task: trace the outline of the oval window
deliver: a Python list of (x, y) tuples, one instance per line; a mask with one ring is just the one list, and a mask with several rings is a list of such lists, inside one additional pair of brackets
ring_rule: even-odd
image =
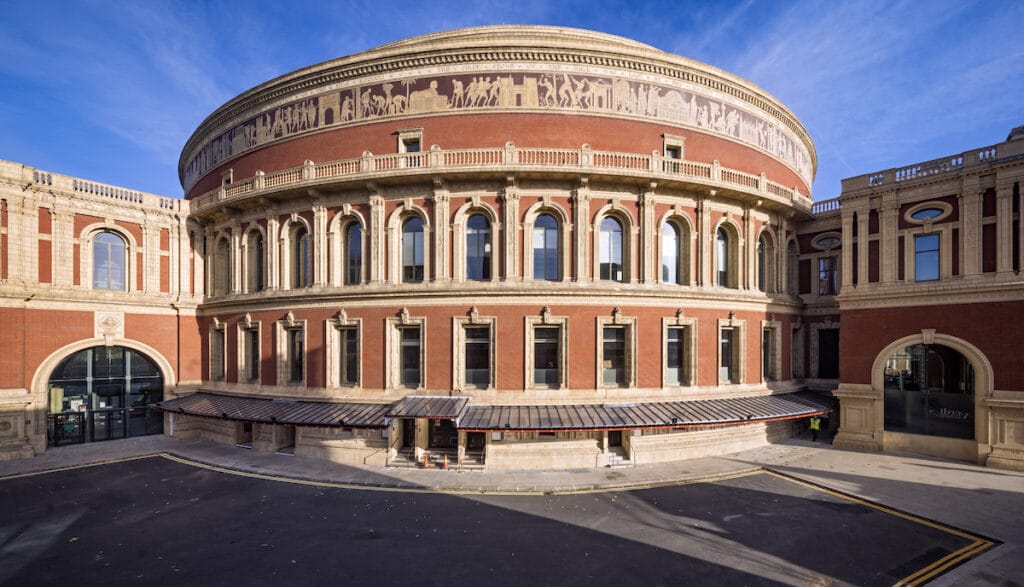
[(922, 221), (936, 218), (940, 216), (944, 213), (941, 209), (933, 207), (928, 207), (916, 211), (911, 214), (911, 219)]
[(834, 247), (840, 243), (840, 239), (838, 237), (830, 236), (819, 238), (814, 245), (822, 249), (829, 249)]

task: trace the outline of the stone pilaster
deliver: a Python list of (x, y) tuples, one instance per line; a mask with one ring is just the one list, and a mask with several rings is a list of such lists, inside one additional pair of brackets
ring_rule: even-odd
[(753, 218), (750, 207), (745, 206), (743, 212), (743, 236), (739, 251), (741, 253), (736, 257), (743, 260), (743, 267), (739, 274), (740, 280), (739, 287), (742, 289), (756, 289), (757, 282), (755, 273), (756, 265), (756, 254), (757, 244), (755, 239), (754, 224)]
[(504, 259), (503, 278), (511, 280), (520, 278), (518, 238), (519, 222), (519, 207), (520, 195), (515, 185), (514, 180), (510, 180), (502, 195), (503, 204), (504, 244)]
[(698, 234), (697, 244), (698, 276), (697, 285), (706, 287), (711, 285), (711, 256), (713, 248), (712, 243), (710, 210), (707, 203), (708, 199), (714, 199), (717, 190), (711, 190), (708, 197), (699, 197), (697, 202)]
[(243, 273), (243, 265), (242, 261), (243, 253), (240, 224), (236, 219), (231, 226), (231, 236), (229, 242), (230, 265), (231, 275), (230, 292), (237, 293), (243, 291), (245, 273)]
[(435, 237), (435, 254), (434, 264), (436, 280), (451, 280), (450, 254), (451, 240), (450, 197), (446, 182), (439, 178), (435, 178), (433, 190)]
[(869, 283), (869, 245), (870, 239), (869, 228), (870, 208), (864, 208), (857, 211), (857, 250), (858, 254), (857, 271), (857, 285), (861, 285)]
[(369, 231), (370, 237), (370, 252), (369, 281), (373, 283), (383, 283), (385, 279), (384, 244), (383, 240), (387, 232), (386, 228), (383, 197), (379, 193), (375, 193), (370, 196), (369, 200), (371, 211), (370, 227)]
[(1013, 269), (1013, 215), (1012, 202), (1013, 184), (1008, 182), (997, 184), (996, 197), (996, 220), (997, 242), (996, 252), (997, 264), (997, 273), (1006, 274), (1011, 273)]
[(574, 208), (574, 229), (576, 233), (575, 268), (575, 280), (580, 283), (589, 282), (589, 268), (591, 264), (587, 260), (590, 214), (590, 204), (591, 196), (589, 190), (587, 178), (582, 178), (573, 196)]
[(280, 223), (276, 209), (272, 207), (267, 210), (267, 235), (265, 252), (268, 262), (267, 272), (266, 276), (267, 280), (267, 289), (272, 290), (276, 290), (281, 288), (281, 278), (280, 245), (279, 241), (280, 237)]
[(313, 206), (313, 256), (314, 261), (313, 274), (313, 284), (317, 286), (326, 285), (327, 279), (327, 208), (319, 202)]
[(655, 224), (655, 191), (657, 187), (657, 182), (650, 182), (640, 198), (641, 227), (639, 238), (640, 244), (639, 248), (641, 260), (641, 269), (640, 282), (645, 283), (654, 283), (656, 279), (656, 264), (654, 243), (658, 241), (658, 233)]
[(844, 208), (841, 213), (842, 236), (841, 251), (841, 265), (840, 267), (842, 287), (846, 288), (853, 285), (853, 229), (853, 218), (854, 210), (849, 210)]
[(74, 220), (74, 211), (61, 207), (55, 207), (53, 211), (52, 247), (53, 261), (53, 270), (52, 283), (56, 286), (71, 286), (73, 282), (74, 244), (73, 226)]
[(784, 216), (780, 215), (777, 220), (778, 224), (776, 235), (776, 266), (774, 286), (774, 291), (784, 293), (786, 293), (788, 282), (788, 255), (787, 240), (788, 222)]
[(981, 228), (982, 218), (981, 209), (983, 192), (976, 189), (965, 190), (960, 199), (960, 215), (961, 233), (960, 240), (962, 248), (961, 257), (961, 274), (965, 276), (978, 275), (981, 271)]
[(880, 243), (879, 252), (881, 275), (881, 283), (893, 283), (897, 280), (898, 255), (902, 255), (903, 251), (898, 251), (898, 206), (895, 193), (882, 194), (882, 201), (880, 209)]

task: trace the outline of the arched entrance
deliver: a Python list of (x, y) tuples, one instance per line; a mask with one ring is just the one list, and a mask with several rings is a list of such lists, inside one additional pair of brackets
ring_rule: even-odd
[(48, 445), (53, 446), (106, 440), (162, 433), (162, 413), (148, 406), (163, 399), (164, 378), (155, 362), (137, 350), (122, 346), (93, 346), (75, 352), (61, 361), (50, 374), (47, 383), (48, 419)]
[(887, 359), (884, 369), (884, 426), (886, 431), (975, 440), (975, 372), (970, 360), (954, 348), (941, 344), (915, 343), (895, 349)]

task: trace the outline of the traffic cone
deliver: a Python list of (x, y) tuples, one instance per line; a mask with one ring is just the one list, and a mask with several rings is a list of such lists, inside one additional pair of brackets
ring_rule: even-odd
[(425, 468), (429, 468), (429, 460), (428, 453), (424, 451), (424, 458), (423, 467)]
[(444, 457), (443, 467), (446, 471), (448, 468), (448, 461), (447, 454), (445, 454)]

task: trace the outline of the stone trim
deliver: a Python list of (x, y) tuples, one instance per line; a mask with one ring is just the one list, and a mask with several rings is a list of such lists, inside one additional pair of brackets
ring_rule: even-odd
[(368, 283), (367, 259), (368, 243), (370, 232), (369, 226), (364, 216), (349, 203), (345, 203), (340, 211), (329, 221), (326, 237), (327, 248), (330, 252), (328, 285), (339, 287), (345, 286), (346, 269), (345, 264), (346, 251), (349, 245), (347, 232), (352, 224), (357, 223), (361, 226), (362, 231), (361, 242), (362, 260), (360, 268), (360, 284)]
[(481, 281), (497, 282), (502, 265), (501, 248), (502, 225), (498, 213), (490, 203), (482, 200), (479, 194), (475, 194), (470, 201), (459, 207), (453, 215), (452, 224), (454, 247), (454, 268), (453, 274), (455, 282), (472, 282), (478, 280), (470, 280), (466, 274), (467, 270), (467, 262), (466, 224), (472, 215), (479, 214), (487, 219), (490, 231), (488, 244), (490, 248), (491, 272), (490, 279)]
[(571, 278), (569, 269), (572, 265), (573, 237), (572, 233), (573, 225), (570, 215), (560, 204), (554, 202), (550, 195), (546, 195), (543, 199), (532, 205), (523, 216), (523, 241), (524, 245), (523, 264), (523, 279), (529, 281), (539, 281), (534, 278), (533, 252), (534, 248), (534, 226), (538, 217), (544, 213), (554, 217), (558, 225), (559, 233), (558, 241), (559, 247), (559, 276), (558, 281), (568, 282)]
[(209, 349), (208, 358), (208, 374), (211, 381), (226, 381), (227, 353), (226, 324), (214, 316), (208, 330), (208, 345)]
[(479, 386), (469, 386), (465, 380), (466, 342), (466, 327), (487, 326), (489, 331), (489, 380), (487, 385), (484, 389), (492, 391), (496, 388), (496, 358), (498, 354), (496, 324), (497, 320), (496, 316), (480, 316), (475, 306), (472, 306), (466, 316), (453, 316), (452, 320), (453, 332), (453, 343), (452, 352), (453, 362), (452, 385), (455, 390), (462, 391), (479, 388)]
[[(636, 239), (639, 229), (630, 211), (623, 207), (619, 199), (615, 198), (612, 202), (599, 209), (594, 215), (591, 230), (593, 234), (591, 254), (591, 262), (594, 282), (600, 282), (604, 281), (628, 284), (637, 282), (639, 270), (636, 252), (637, 248)], [(600, 272), (601, 258), (600, 252), (601, 230), (601, 225), (604, 219), (610, 217), (618, 220), (622, 226), (622, 271), (623, 275), (621, 280), (602, 280)]]
[[(696, 257), (694, 253), (695, 245), (698, 239), (698, 232), (695, 228), (689, 216), (684, 212), (682, 204), (676, 204), (673, 209), (663, 214), (659, 220), (652, 237), (657, 239), (657, 246), (658, 256), (654, 259), (656, 265), (654, 282), (672, 285), (690, 286), (694, 284)], [(669, 222), (677, 228), (679, 234), (678, 253), (680, 258), (679, 263), (680, 283), (663, 282), (661, 269), (663, 252), (662, 247), (664, 226)]]
[(422, 284), (432, 281), (432, 263), (434, 244), (431, 237), (433, 231), (430, 216), (423, 207), (413, 204), (412, 198), (406, 198), (400, 206), (392, 212), (387, 221), (388, 242), (387, 253), (387, 264), (390, 269), (388, 273), (390, 282), (396, 284), (403, 283), (402, 272), (402, 229), (406, 220), (412, 217), (419, 217), (423, 224), (423, 254), (424, 272)]
[[(623, 316), (619, 308), (615, 306), (611, 316), (599, 316), (595, 317), (596, 333), (596, 388), (626, 388), (633, 389), (637, 387), (637, 357), (638, 349), (637, 316)], [(609, 385), (604, 383), (603, 378), (604, 353), (603, 342), (603, 329), (610, 326), (622, 327), (625, 331), (625, 385)]]
[(254, 379), (247, 377), (250, 371), (248, 362), (251, 355), (249, 345), (249, 334), (255, 332), (257, 336), (257, 344), (256, 355), (262, 358), (262, 345), (261, 322), (252, 320), (251, 314), (247, 313), (237, 325), (237, 343), (236, 347), (237, 371), (237, 382), (242, 383), (259, 384), (262, 380), (262, 360), (258, 360), (256, 365), (257, 375)]
[[(425, 339), (427, 321), (425, 317), (414, 317), (410, 316), (408, 309), (403, 307), (397, 315), (387, 317), (385, 321), (385, 334), (386, 354), (385, 359), (386, 391), (410, 390), (421, 391), (426, 389), (426, 376), (427, 354)], [(401, 328), (415, 326), (419, 328), (420, 370), (420, 384), (415, 388), (409, 388), (401, 383)]]
[[(782, 373), (782, 355), (781, 351), (782, 337), (782, 323), (777, 320), (772, 319), (761, 321), (761, 351), (762, 355), (761, 382), (766, 383), (770, 381), (776, 381), (783, 380)], [(768, 358), (769, 362), (774, 373), (772, 378), (768, 378), (763, 368), (765, 350), (763, 346), (763, 338), (765, 330), (769, 330), (772, 342), (771, 352)]]
[[(361, 318), (350, 318), (345, 310), (341, 308), (335, 316), (325, 321), (325, 352), (326, 386), (333, 388), (354, 388), (361, 389), (363, 380), (363, 330)], [(341, 346), (341, 332), (346, 329), (354, 332), (357, 340), (358, 371), (355, 385), (341, 382), (340, 362)]]
[[(294, 316), (293, 312), (289, 311), (284, 318), (275, 322), (277, 369), (277, 386), (292, 387), (305, 386), (308, 379), (308, 333), (306, 320), (297, 320)], [(302, 381), (291, 381), (291, 358), (289, 354), (289, 333), (297, 330), (301, 331), (303, 335), (302, 362)]]
[[(746, 321), (736, 319), (731, 311), (730, 317), (725, 319), (718, 319), (717, 324), (716, 355), (717, 359), (716, 370), (716, 378), (718, 386), (744, 383), (746, 379), (747, 351), (746, 338)], [(722, 362), (721, 341), (722, 331), (728, 328), (733, 329), (734, 335), (732, 342), (732, 380), (723, 380), (721, 368)]]
[[(539, 316), (524, 315), (524, 346), (525, 350), (524, 379), (526, 389), (568, 389), (569, 348), (569, 337), (568, 330), (569, 320), (568, 316), (552, 316), (549, 306), (544, 306)], [(559, 381), (556, 387), (536, 384), (534, 375), (535, 355), (535, 331), (536, 327), (559, 327), (559, 355), (558, 359)]]
[[(698, 330), (696, 318), (685, 317), (683, 309), (679, 309), (675, 317), (662, 319), (662, 388), (683, 387), (693, 387), (697, 385)], [(685, 346), (684, 363), (684, 370), (687, 384), (673, 385), (668, 382), (667, 372), (668, 366), (668, 334), (670, 328), (683, 328), (685, 333), (683, 340)]]

